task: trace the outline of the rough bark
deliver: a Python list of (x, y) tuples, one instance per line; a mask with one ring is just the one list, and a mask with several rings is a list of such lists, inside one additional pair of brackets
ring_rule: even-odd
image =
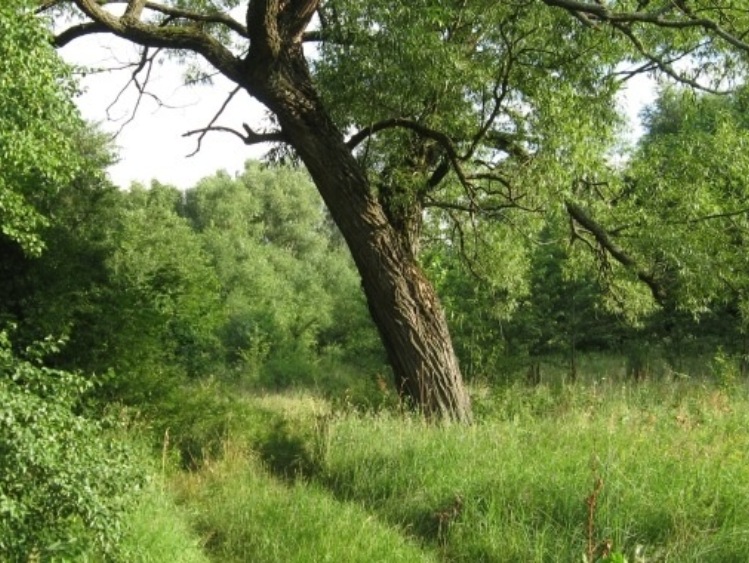
[[(362, 279), (362, 283), (371, 313), (387, 351), (395, 375), (397, 390), (428, 417), (466, 422), (471, 420), (470, 400), (464, 387), (443, 311), (435, 292), (370, 189), (366, 176), (317, 96), (299, 44), (278, 51), (279, 57), (272, 56), (273, 45), (263, 44), (252, 35), (246, 89), (274, 111), (285, 135), (307, 167), (331, 214), (347, 242)], [(284, 35), (281, 30), (273, 39)]]
[(220, 71), (266, 105), (276, 116), (284, 137), (294, 148), (306, 166), (333, 218), (347, 242), (359, 272), (371, 313), (389, 356), (399, 392), (428, 418), (466, 422), (471, 420), (470, 400), (464, 386), (442, 308), (434, 290), (372, 193), (366, 176), (321, 102), (314, 87), (302, 49), (302, 35), (320, 0), (249, 0), (247, 12), (247, 35), (250, 42), (249, 53), (242, 59), (234, 56), (214, 39), (199, 30), (182, 27), (164, 27), (145, 23), (131, 16), (119, 18), (104, 10), (93, 0), (73, 0), (93, 22), (93, 26), (78, 26), (73, 36), (106, 30), (141, 45), (192, 50), (202, 55)]

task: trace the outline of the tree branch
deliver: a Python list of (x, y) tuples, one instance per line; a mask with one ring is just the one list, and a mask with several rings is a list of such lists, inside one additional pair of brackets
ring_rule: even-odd
[(259, 50), (260, 56), (276, 59), (285, 46), (302, 44), (305, 30), (319, 6), (321, 0), (249, 0), (247, 12), (247, 24), (248, 34), (253, 43), (253, 48)]
[[(237, 86), (231, 91), (209, 123), (207, 127), (200, 131), (198, 137), (195, 150), (186, 156), (189, 158), (197, 154), (201, 149), (203, 140), (209, 131), (214, 130), (213, 128), (216, 122), (220, 117), (228, 106), (231, 101), (240, 90), (241, 86)], [(190, 136), (187, 134), (183, 134), (183, 136)], [(192, 132), (192, 134), (197, 134), (196, 132)], [(236, 133), (233, 129), (232, 132)]]
[(104, 25), (97, 22), (87, 22), (70, 27), (54, 37), (52, 42), (54, 47), (59, 48), (63, 47), (74, 40), (84, 36), (99, 33), (104, 33), (109, 32), (109, 28)]
[(712, 32), (733, 47), (745, 52), (749, 52), (749, 44), (740, 37), (729, 32), (713, 20), (703, 17), (699, 17), (686, 7), (685, 2), (675, 0), (668, 6), (652, 11), (641, 11), (645, 4), (641, 3), (636, 11), (626, 12), (619, 12), (611, 10), (601, 3), (591, 3), (572, 0), (542, 0), (547, 6), (565, 9), (575, 16), (585, 18), (589, 23), (593, 19), (610, 23), (642, 23), (654, 25), (659, 27), (676, 29), (699, 28)]
[[(183, 137), (198, 135), (202, 137), (210, 131), (230, 133), (241, 139), (247, 145), (251, 145), (263, 143), (276, 143), (281, 142), (285, 143), (289, 141), (282, 132), (258, 133), (251, 129), (248, 124), (243, 124), (244, 134), (232, 128), (221, 126), (211, 126), (189, 131), (183, 134)], [(198, 151), (196, 151), (187, 156), (192, 156)]]
[(693, 224), (723, 218), (729, 218), (741, 215), (749, 215), (749, 208), (746, 208), (738, 210), (711, 214), (685, 220), (681, 221), (674, 221), (667, 223), (672, 225), (679, 224)]
[(470, 203), (466, 204), (451, 202), (440, 201), (427, 195), (424, 200), (424, 208), (434, 208), (446, 210), (458, 211), (464, 213), (473, 214), (477, 213), (486, 217), (494, 217), (499, 216), (504, 212), (510, 209), (516, 209), (515, 205), (511, 203), (504, 204), (482, 205), (477, 207)]
[(415, 121), (404, 118), (390, 118), (374, 124), (352, 135), (345, 144), (352, 150), (368, 137), (380, 131), (392, 128), (403, 128), (411, 130), (423, 137), (429, 138), (435, 141), (444, 149), (451, 164), (463, 186), (472, 191), (470, 183), (462, 169), (459, 156), (450, 138), (445, 134), (439, 131), (434, 130)]
[(567, 211), (573, 220), (592, 234), (598, 244), (620, 264), (635, 274), (639, 280), (646, 284), (650, 290), (653, 297), (661, 306), (665, 306), (667, 299), (666, 291), (654, 276), (641, 268), (635, 259), (612, 241), (607, 231), (590, 217), (580, 206), (568, 200), (565, 204)]
[(152, 2), (146, 2), (145, 7), (150, 10), (179, 19), (185, 19), (194, 22), (220, 24), (224, 25), (242, 37), (248, 37), (248, 32), (246, 27), (231, 17), (227, 15), (219, 13), (204, 14)]
[[(111, 117), (110, 112), (132, 84), (137, 92), (137, 97), (129, 116), (120, 126), (114, 137), (118, 136), (126, 126), (135, 119), (144, 97), (148, 97), (155, 101), (161, 107), (171, 107), (166, 104), (157, 96), (147, 90), (148, 85), (150, 81), (154, 62), (161, 49), (157, 49), (151, 54), (148, 47), (143, 47), (139, 61), (131, 65), (134, 69), (129, 80), (120, 90), (113, 101), (109, 105), (106, 109), (108, 119), (115, 121)], [(139, 75), (143, 72), (145, 73), (141, 81)]]
[(115, 16), (98, 4), (97, 0), (73, 0), (76, 6), (95, 23), (106, 28), (112, 33), (142, 46), (194, 51), (202, 56), (231, 80), (239, 83), (243, 77), (241, 61), (218, 40), (199, 28), (147, 23), (137, 19)]
[(690, 55), (691, 53), (687, 52), (674, 60), (668, 61), (663, 60), (663, 58), (648, 52), (642, 43), (626, 25), (616, 22), (611, 25), (628, 38), (638, 52), (653, 65), (667, 75), (676, 81), (695, 89), (718, 95), (727, 93), (727, 92), (708, 87), (675, 71), (670, 64)]
[(127, 6), (123, 15), (121, 19), (126, 20), (139, 21), (142, 13), (145, 6), (145, 0), (128, 0)]

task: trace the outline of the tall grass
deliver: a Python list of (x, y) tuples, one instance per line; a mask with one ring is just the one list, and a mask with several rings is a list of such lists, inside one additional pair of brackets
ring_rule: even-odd
[(121, 548), (121, 560), (142, 563), (208, 563), (209, 559), (203, 552), (200, 538), (191, 527), (190, 520), (184, 510), (176, 505), (173, 497), (155, 480), (141, 496), (141, 500), (125, 519), (125, 526)]
[(579, 561), (602, 556), (609, 545), (633, 562), (670, 561), (719, 562), (746, 561), (749, 545), (749, 403), (745, 386), (713, 386), (688, 379), (629, 385), (609, 378), (588, 384), (551, 383), (530, 389), (520, 385), (474, 392), (478, 420), (472, 427), (428, 425), (418, 418), (387, 411), (359, 415), (350, 409), (336, 413), (326, 402), (303, 395), (248, 397), (235, 402), (248, 412), (235, 415), (248, 424), (227, 436), (222, 457), (204, 462), (197, 471), (177, 473), (170, 481), (208, 556), (215, 561), (452, 561), (481, 562)]
[(435, 560), (405, 537), (394, 527), (373, 517), (359, 506), (338, 501), (318, 486), (300, 482), (288, 484), (268, 475), (253, 457), (245, 452), (230, 451), (220, 462), (208, 462), (201, 472), (183, 475), (175, 481), (175, 488), (180, 491), (183, 500), (196, 514), (194, 525), (204, 538), (206, 551), (214, 561), (243, 563), (308, 562), (317, 561), (369, 563), (373, 561), (412, 562)]
[[(425, 426), (421, 421), (390, 416), (341, 418), (331, 422), (323, 440), (320, 480), (339, 498), (355, 502), (427, 545), (438, 545), (448, 561), (577, 561), (586, 551), (588, 543), (610, 540), (615, 549), (650, 560), (691, 561), (745, 561), (749, 548), (749, 405), (743, 392), (728, 392), (691, 385), (653, 383), (639, 387), (614, 386), (508, 389), (489, 399), (495, 409), (473, 428)], [(590, 527), (586, 502), (599, 478), (603, 484)], [(442, 521), (447, 506), (456, 505), (461, 501), (448, 522)]]

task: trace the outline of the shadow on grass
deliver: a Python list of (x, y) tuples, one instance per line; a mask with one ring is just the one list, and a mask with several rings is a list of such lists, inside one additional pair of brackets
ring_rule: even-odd
[(320, 470), (319, 464), (314, 460), (308, 449), (308, 440), (296, 433), (286, 420), (276, 419), (263, 437), (261, 443), (257, 445), (257, 450), (268, 471), (275, 476), (285, 481), (293, 481), (300, 478), (307, 479), (312, 479)]

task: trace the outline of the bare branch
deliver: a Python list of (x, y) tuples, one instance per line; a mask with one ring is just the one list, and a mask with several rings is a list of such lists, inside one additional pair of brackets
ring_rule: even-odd
[[(200, 135), (202, 139), (202, 137), (209, 132), (223, 132), (232, 134), (236, 136), (245, 143), (245, 136), (240, 132), (234, 129), (228, 127), (222, 126), (212, 126), (188, 131), (181, 136), (186, 137), (197, 135)], [(191, 153), (186, 156), (190, 157), (197, 153), (197, 149), (195, 152)]]
[(202, 142), (208, 132), (216, 129), (212, 129), (217, 121), (226, 109), (236, 94), (240, 91), (241, 87), (237, 86), (230, 92), (214, 116), (213, 116), (208, 125), (199, 135), (197, 141), (195, 150), (186, 156), (189, 158), (197, 154), (202, 149)]
[(254, 131), (247, 124), (243, 124), (243, 128), (246, 134), (245, 137), (245, 143), (249, 145), (253, 144), (269, 142), (289, 142), (285, 135), (285, 134), (279, 131), (260, 133)]
[[(258, 133), (251, 129), (248, 124), (243, 124), (244, 134), (234, 129), (223, 126), (211, 126), (189, 131), (183, 134), (183, 137), (198, 135), (202, 137), (209, 132), (223, 132), (233, 134), (242, 140), (244, 144), (249, 145), (264, 143), (268, 143), (289, 142), (283, 133), (279, 132)], [(193, 156), (196, 151), (188, 156)]]
[(234, 54), (217, 39), (201, 29), (195, 27), (167, 25), (163, 22), (155, 24), (114, 15), (98, 4), (97, 0), (73, 0), (77, 7), (94, 22), (105, 27), (114, 34), (140, 45), (149, 47), (174, 49), (191, 50), (201, 55), (228, 78), (237, 82), (242, 82), (242, 63)]
[[(147, 47), (142, 47), (141, 56), (138, 62), (133, 64), (127, 65), (134, 68), (129, 79), (106, 109), (107, 118), (111, 121), (117, 121), (111, 117), (111, 111), (117, 104), (128, 89), (133, 86), (137, 93), (137, 97), (130, 114), (120, 126), (114, 136), (117, 137), (124, 129), (128, 125), (134, 120), (140, 108), (143, 99), (147, 97), (151, 99), (157, 103), (159, 107), (170, 108), (174, 108), (163, 102), (157, 95), (147, 90), (151, 77), (154, 63), (161, 50), (156, 48), (153, 52)], [(139, 78), (143, 73), (143, 79)]]

